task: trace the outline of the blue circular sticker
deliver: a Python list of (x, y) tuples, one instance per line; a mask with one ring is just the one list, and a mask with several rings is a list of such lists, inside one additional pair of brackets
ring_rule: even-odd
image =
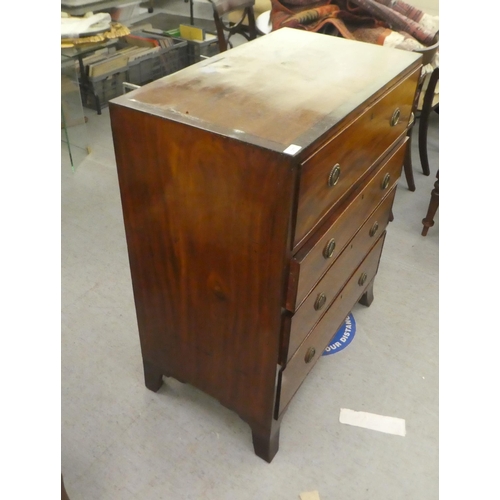
[(356, 328), (356, 323), (351, 312), (347, 317), (344, 322), (335, 334), (330, 342), (323, 352), (322, 356), (330, 355), (338, 352), (342, 350), (350, 344), (355, 334)]

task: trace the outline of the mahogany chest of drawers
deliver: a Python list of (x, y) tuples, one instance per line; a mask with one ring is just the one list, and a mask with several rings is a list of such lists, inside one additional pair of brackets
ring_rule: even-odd
[(280, 422), (291, 399), (357, 300), (369, 306), (406, 145), (406, 134), (421, 68), (418, 54), (292, 29), (281, 29), (117, 98), (109, 104), (146, 386), (156, 392), (165, 375), (192, 384), (239, 414), (251, 427), (255, 453), (270, 462), (278, 449)]

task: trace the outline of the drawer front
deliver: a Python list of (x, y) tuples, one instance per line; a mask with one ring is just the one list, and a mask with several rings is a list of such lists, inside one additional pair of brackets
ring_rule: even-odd
[(312, 237), (310, 241), (294, 258), (295, 262), (291, 267), (291, 272), (295, 274), (290, 281), (292, 285), (296, 283), (296, 290), (290, 290), (290, 295), (295, 296), (295, 305), (290, 298), (287, 302), (287, 306), (295, 306), (290, 312), (294, 312), (337, 258), (356, 232), (387, 193), (395, 184), (400, 176), (406, 148), (406, 141), (389, 158), (375, 173), (363, 188), (359, 189), (348, 202), (339, 207), (339, 214), (334, 223), (321, 235), (316, 238)]
[(321, 356), (326, 346), (351, 310), (376, 275), (385, 237), (385, 232), (366, 258), (354, 273), (321, 320), (300, 346), (288, 364), (280, 373), (280, 391), (278, 404), (276, 408), (277, 417), (282, 413), (310, 370)]
[(418, 81), (420, 69), (370, 107), (351, 124), (303, 164), (300, 185), (296, 226), (294, 240), (294, 247), (300, 244), (329, 211), (383, 154), (406, 129), (410, 119), (415, 91)]
[(287, 360), (291, 358), (303, 340), (314, 326), (321, 318), (351, 275), (353, 270), (356, 269), (379, 237), (387, 227), (396, 190), (394, 187), (363, 225), (339, 257), (305, 300), (292, 318), (290, 333)]

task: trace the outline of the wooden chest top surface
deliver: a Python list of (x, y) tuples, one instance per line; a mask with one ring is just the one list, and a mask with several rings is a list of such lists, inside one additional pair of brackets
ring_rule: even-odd
[(196, 64), (113, 100), (117, 104), (133, 108), (280, 152), (292, 145), (300, 146), (299, 150), (307, 147), (371, 97), (417, 64), (421, 56), (415, 53), (293, 29), (285, 28)]

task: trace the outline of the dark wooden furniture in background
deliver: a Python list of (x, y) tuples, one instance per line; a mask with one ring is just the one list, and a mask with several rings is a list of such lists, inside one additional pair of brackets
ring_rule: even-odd
[(430, 175), (430, 170), (427, 147), (427, 140), (429, 121), (431, 112), (438, 109), (438, 104), (434, 104), (434, 98), (436, 86), (439, 81), (439, 68), (436, 68), (431, 75), (429, 81), (424, 97), (420, 118), (419, 129), (419, 153), (422, 169), (425, 175)]
[[(234, 34), (239, 34), (249, 41), (253, 40), (257, 37), (257, 33), (254, 9), (255, 0), (249, 0), (237, 7), (231, 6), (230, 2), (219, 4), (219, 11), (213, 3), (213, 12), (219, 46), (219, 51), (223, 52), (232, 47), (230, 39)], [(241, 17), (236, 23), (230, 22), (228, 23), (224, 21), (224, 15), (235, 10), (241, 10)], [(243, 24), (246, 19), (249, 25)], [(221, 9), (226, 5), (226, 10)]]
[(434, 225), (434, 218), (438, 208), (439, 204), (439, 170), (436, 175), (437, 179), (434, 184), (434, 188), (431, 193), (431, 198), (429, 203), (428, 210), (426, 216), (422, 221), (423, 226), (422, 232), (422, 236), (426, 236), (428, 232), (428, 229)]
[[(429, 126), (429, 117), (433, 110), (437, 112), (439, 104), (434, 104), (434, 94), (436, 86), (439, 81), (439, 67), (432, 72), (424, 97), (424, 101), (422, 105), (422, 111), (420, 114), (420, 122), (418, 134), (418, 146), (422, 170), (425, 175), (430, 175), (431, 171), (429, 164), (429, 156), (427, 153), (427, 133)], [(434, 184), (434, 188), (431, 192), (431, 197), (427, 211), (427, 214), (423, 220), (422, 236), (426, 236), (429, 230), (434, 224), (434, 217), (439, 206), (439, 169), (436, 175), (437, 179)]]
[[(414, 108), (412, 112), (412, 119), (408, 129), (408, 133), (409, 141), (406, 153), (404, 165), (404, 171), (409, 191), (415, 191), (415, 186), (411, 153), (411, 143), (413, 134), (413, 130), (416, 123), (416, 116), (418, 112), (418, 105), (421, 93), (426, 80), (426, 75), (422, 74), (420, 78), (415, 96)], [(419, 116), (419, 132), (418, 137), (419, 151), (423, 174), (428, 176), (430, 173), (428, 164), (426, 147), (427, 141), (428, 118), (430, 111), (424, 104)], [(430, 64), (439, 49), (439, 40), (434, 45), (414, 51), (422, 55), (422, 66)], [(436, 67), (429, 78), (429, 82), (426, 91), (426, 96), (431, 95), (431, 104), (434, 97), (434, 91), (436, 86), (435, 79), (439, 74), (439, 68)], [(422, 154), (422, 147), (425, 147), (425, 158)]]
[(390, 213), (405, 154), (407, 130), (421, 68), (421, 55), (294, 29), (281, 29), (117, 98), (109, 104), (146, 385), (157, 392), (165, 375), (196, 386), (239, 414), (251, 427), (255, 453), (270, 462), (278, 449), (280, 422), (292, 397), (356, 302), (370, 305)]
[[(427, 135), (430, 115), (433, 110), (436, 110), (437, 106), (433, 104), (435, 89), (439, 79), (439, 68), (436, 68), (432, 74), (424, 97), (420, 121), (419, 132), (419, 153), (423, 170), (426, 175), (430, 175), (430, 169), (427, 148)], [(431, 197), (426, 217), (422, 221), (424, 226), (421, 235), (426, 236), (429, 228), (434, 225), (434, 217), (437, 211), (439, 204), (439, 170), (436, 175), (437, 179), (434, 185), (434, 188), (431, 193)]]

